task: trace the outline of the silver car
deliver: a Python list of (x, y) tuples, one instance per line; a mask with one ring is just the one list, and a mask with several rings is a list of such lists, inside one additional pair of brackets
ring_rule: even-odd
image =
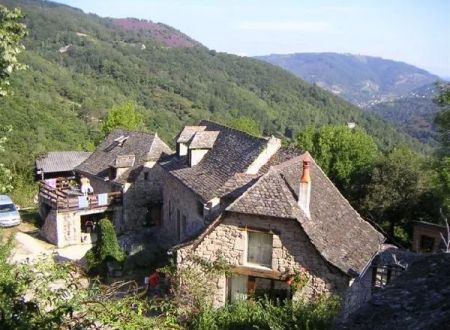
[(16, 206), (8, 195), (0, 195), (0, 227), (8, 227), (17, 225), (21, 223), (21, 220), (20, 215)]

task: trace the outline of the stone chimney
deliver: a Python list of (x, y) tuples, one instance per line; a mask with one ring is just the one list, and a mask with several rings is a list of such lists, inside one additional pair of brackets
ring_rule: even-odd
[(299, 190), (298, 197), (298, 204), (303, 211), (304, 211), (308, 218), (310, 217), (310, 206), (311, 188), (310, 165), (311, 160), (308, 158), (303, 159), (303, 169), (302, 176), (300, 180)]

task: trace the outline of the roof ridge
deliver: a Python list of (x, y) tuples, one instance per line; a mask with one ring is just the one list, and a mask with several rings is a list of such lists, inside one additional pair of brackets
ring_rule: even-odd
[(198, 126), (199, 126), (204, 122), (220, 126), (225, 129), (240, 133), (249, 137), (253, 139), (268, 141), (268, 138), (261, 136), (256, 136), (249, 133), (232, 127), (225, 124), (206, 119), (202, 119), (199, 124)]

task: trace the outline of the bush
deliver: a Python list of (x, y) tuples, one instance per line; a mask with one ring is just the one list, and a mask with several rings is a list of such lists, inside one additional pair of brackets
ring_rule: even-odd
[(98, 239), (96, 246), (92, 249), (85, 255), (89, 272), (94, 273), (104, 273), (106, 270), (106, 263), (109, 261), (113, 261), (121, 263), (125, 260), (125, 255), (119, 246), (114, 228), (111, 222), (107, 219), (103, 219), (99, 221)]
[(295, 302), (289, 301), (271, 301), (267, 299), (241, 301), (218, 309), (210, 308), (206, 308), (194, 318), (189, 328), (202, 330), (227, 329), (273, 329), (277, 330), (288, 329), (330, 329), (333, 325), (335, 317), (339, 309), (339, 300), (334, 297), (324, 296), (313, 303), (308, 303), (300, 301)]

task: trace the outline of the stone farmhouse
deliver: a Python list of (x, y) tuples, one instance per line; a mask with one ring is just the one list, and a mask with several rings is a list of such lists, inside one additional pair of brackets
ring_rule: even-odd
[(50, 242), (60, 247), (79, 244), (90, 244), (96, 241), (95, 226), (98, 221), (106, 216), (112, 220), (118, 233), (137, 228), (143, 224), (159, 224), (160, 218), (162, 201), (161, 196), (161, 189), (163, 176), (160, 172), (160, 167), (155, 165), (163, 155), (172, 153), (169, 147), (155, 134), (114, 130), (85, 161), (73, 168), (78, 181), (81, 176), (88, 178), (93, 189), (93, 193), (85, 197), (81, 192), (78, 184), (65, 178), (45, 180), (40, 182), (39, 207), (41, 218), (45, 220), (41, 233)]
[[(359, 215), (326, 176), (308, 153), (282, 146), (280, 139), (255, 137), (243, 132), (209, 121), (202, 121), (196, 126), (185, 126), (176, 139), (176, 153), (172, 152), (155, 134), (133, 133), (118, 131), (112, 133), (87, 160), (76, 168), (76, 173), (90, 177), (95, 192), (119, 193), (122, 201), (110, 204), (104, 209), (95, 209), (101, 212), (113, 212), (112, 220), (118, 232), (140, 229), (145, 220), (145, 215), (162, 213), (152, 218), (152, 235), (160, 244), (175, 254), (178, 267), (191, 267), (199, 257), (213, 262), (221, 258), (231, 266), (231, 276), (220, 275), (211, 282), (211, 299), (215, 306), (263, 292), (280, 297), (315, 297), (323, 293), (335, 293), (345, 297), (346, 305), (356, 305), (370, 297), (372, 276), (371, 262), (381, 248), (385, 238)], [(65, 235), (65, 239), (53, 238), (53, 242), (61, 241), (71, 244), (76, 241), (67, 239), (70, 228), (82, 226), (84, 214), (93, 210), (59, 210), (55, 216), (53, 208), (45, 222), (56, 224), (56, 236)], [(292, 293), (290, 282), (302, 283), (301, 290)]]

